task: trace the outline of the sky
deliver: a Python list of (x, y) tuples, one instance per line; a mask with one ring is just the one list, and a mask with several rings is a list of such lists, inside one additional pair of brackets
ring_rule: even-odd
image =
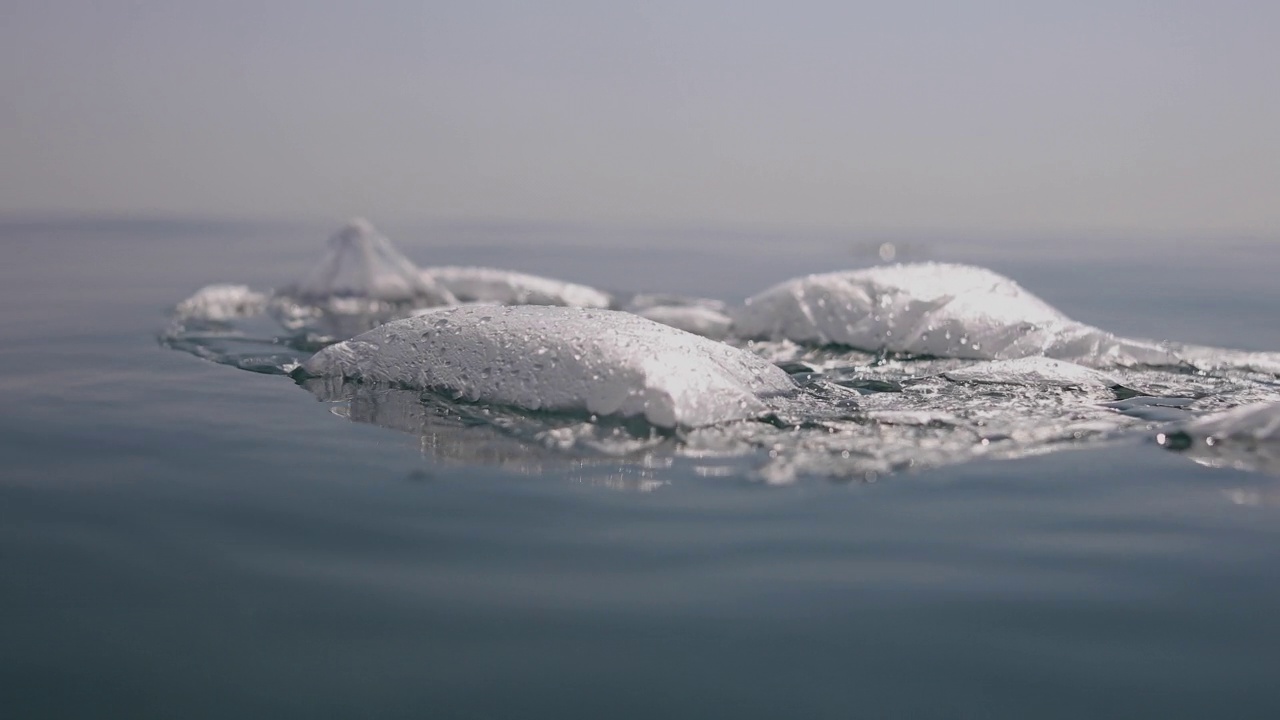
[(845, 228), (893, 231), (1280, 236), (1280, 3), (1264, 1), (956, 2), (665, 2), (428, 2), (8, 0), (0, 10), (0, 215), (154, 215), (333, 221), (357, 214), (388, 221), (467, 220)]

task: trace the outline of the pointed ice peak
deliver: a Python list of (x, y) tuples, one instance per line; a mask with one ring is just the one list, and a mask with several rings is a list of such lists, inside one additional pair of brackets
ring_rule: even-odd
[(451, 293), (428, 278), (424, 278), (418, 268), (398, 251), (367, 219), (355, 217), (329, 239), (329, 248), (318, 264), (293, 287), (292, 294), (302, 299), (311, 301), (336, 297), (355, 297), (392, 302), (417, 302), (427, 306), (456, 303)]
[(361, 216), (356, 216), (349, 219), (346, 225), (331, 238), (331, 244), (370, 243), (374, 242), (374, 238), (381, 236), (371, 221)]

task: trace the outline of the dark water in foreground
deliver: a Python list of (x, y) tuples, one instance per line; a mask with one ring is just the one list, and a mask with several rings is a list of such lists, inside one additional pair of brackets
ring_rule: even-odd
[[(1149, 443), (1136, 442), (1004, 462), (980, 462), (850, 484), (813, 479), (771, 488), (750, 479), (755, 457), (726, 460), (712, 472), (686, 459), (583, 473), (550, 465), (533, 474), (421, 447), (417, 437), (338, 418), (286, 379), (238, 371), (156, 346), (166, 308), (208, 282), (233, 281), (264, 288), (287, 281), (310, 264), (328, 229), (172, 223), (61, 224), (0, 226), (0, 459), (0, 714), (4, 717), (1161, 717), (1275, 717), (1280, 715), (1280, 572), (1280, 478), (1201, 466)], [(899, 258), (969, 261), (1004, 272), (1073, 317), (1124, 334), (1259, 350), (1280, 350), (1280, 246), (1261, 242), (1063, 243), (899, 241)], [(657, 233), (482, 227), (388, 228), (388, 233), (419, 263), (484, 263), (620, 289), (678, 292), (735, 300), (795, 274), (871, 263), (875, 244), (843, 237)]]

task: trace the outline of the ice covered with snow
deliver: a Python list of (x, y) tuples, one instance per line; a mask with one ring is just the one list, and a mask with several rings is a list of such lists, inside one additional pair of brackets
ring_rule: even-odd
[(266, 306), (269, 298), (267, 294), (254, 291), (245, 285), (222, 284), (213, 284), (202, 288), (176, 306), (175, 313), (178, 318), (216, 322), (224, 322), (261, 313)]
[(577, 411), (601, 416), (640, 417), (659, 427), (694, 427), (764, 415), (770, 411), (770, 398), (794, 394), (796, 387), (786, 372), (748, 352), (623, 312), (572, 308), (521, 306), (462, 306), (395, 321), (319, 352), (302, 366), (307, 375), (348, 378), (441, 392), (463, 400), (536, 410)]
[(1098, 366), (1119, 365), (1176, 365), (1179, 359), (1158, 343), (1122, 339), (1105, 331), (1072, 320), (1008, 278), (987, 269), (955, 264), (904, 264), (812, 275), (783, 282), (749, 299), (735, 315), (733, 333), (746, 339), (786, 340), (813, 345), (840, 345), (867, 351), (982, 360), (1045, 356)]
[(588, 286), (530, 274), (485, 267), (442, 266), (421, 269), (422, 278), (449, 290), (460, 302), (489, 303), (504, 305), (545, 305), (607, 309), (613, 300), (609, 294)]
[(426, 305), (441, 305), (457, 303), (454, 296), (429, 277), (425, 277), (415, 265), (398, 251), (385, 236), (378, 232), (370, 222), (356, 217), (330, 239), (329, 248), (318, 263), (298, 282), (285, 290), (285, 294), (305, 301), (326, 300), (336, 297), (354, 297), (380, 301)]

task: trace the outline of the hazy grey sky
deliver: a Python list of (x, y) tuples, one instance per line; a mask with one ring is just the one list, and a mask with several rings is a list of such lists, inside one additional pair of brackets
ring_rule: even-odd
[(1280, 233), (1280, 2), (840, 2), (386, 2), (11, 0), (0, 5), (0, 213), (156, 213), (331, 220), (358, 213), (381, 219), (481, 218), (658, 223), (692, 222), (940, 230)]

